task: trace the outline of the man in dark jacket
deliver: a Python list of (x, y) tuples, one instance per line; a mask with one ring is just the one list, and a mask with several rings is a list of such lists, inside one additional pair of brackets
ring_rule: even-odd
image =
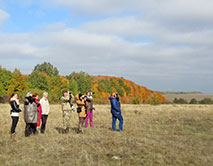
[(116, 131), (116, 121), (118, 118), (119, 122), (119, 131), (122, 131), (123, 129), (123, 118), (121, 114), (121, 110), (119, 101), (117, 100), (118, 96), (118, 94), (114, 93), (113, 92), (110, 98), (109, 96), (110, 103), (111, 101), (111, 105), (112, 121), (112, 130), (115, 131)]

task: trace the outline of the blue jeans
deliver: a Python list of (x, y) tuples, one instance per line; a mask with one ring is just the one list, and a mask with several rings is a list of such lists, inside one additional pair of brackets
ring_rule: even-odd
[(112, 130), (115, 131), (116, 131), (116, 121), (118, 118), (119, 122), (119, 131), (122, 131), (123, 129), (123, 118), (121, 114), (114, 116), (113, 114), (112, 117)]

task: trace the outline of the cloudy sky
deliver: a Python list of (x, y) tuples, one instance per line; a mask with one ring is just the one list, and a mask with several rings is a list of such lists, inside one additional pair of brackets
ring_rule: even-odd
[(8, 70), (20, 69), (23, 74), (27, 74), (31, 73), (35, 65), (47, 61), (57, 67), (62, 75), (67, 75), (74, 71), (84, 71), (92, 75), (108, 75), (124, 77), (133, 81), (150, 89), (162, 91), (200, 91), (206, 93), (213, 93), (213, 0), (77, 0), (0, 0), (0, 65)]

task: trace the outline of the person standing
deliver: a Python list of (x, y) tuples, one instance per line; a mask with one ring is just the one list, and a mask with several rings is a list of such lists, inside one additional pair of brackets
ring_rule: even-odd
[(40, 100), (41, 108), (42, 106), (41, 118), (42, 122), (41, 127), (41, 133), (43, 134), (45, 132), (47, 120), (50, 109), (50, 107), (48, 99), (48, 94), (49, 93), (45, 92), (44, 91), (43, 96)]
[(37, 105), (38, 116), (38, 120), (36, 124), (35, 123), (35, 127), (36, 133), (38, 133), (37, 128), (38, 127), (40, 126), (41, 116), (42, 109), (41, 105), (39, 101), (39, 96), (36, 92), (34, 95), (33, 93), (33, 98), (35, 101)]
[(83, 128), (82, 130), (85, 121), (86, 115), (87, 117), (86, 112), (86, 106), (87, 108), (86, 103), (86, 97), (81, 94), (77, 94), (75, 97), (77, 106), (77, 111), (79, 119), (78, 130), (79, 133), (83, 133)]
[(74, 97), (71, 92), (69, 92), (66, 90), (64, 90), (63, 93), (63, 95), (60, 100), (61, 100), (62, 109), (63, 119), (64, 130), (61, 132), (66, 133), (68, 133), (70, 128), (70, 123), (71, 113), (72, 109), (74, 112), (74, 108), (72, 103), (74, 99)]
[(28, 92), (24, 100), (24, 118), (26, 125), (25, 132), (25, 136), (27, 137), (31, 135), (32, 133), (35, 134), (36, 134), (36, 124), (38, 120), (38, 117), (37, 104), (34, 99), (33, 100), (32, 93), (30, 92)]
[(114, 93), (113, 92), (110, 98), (109, 96), (110, 103), (111, 101), (111, 105), (112, 121), (112, 130), (115, 131), (116, 131), (116, 121), (118, 118), (119, 122), (119, 131), (123, 131), (123, 118), (121, 114), (121, 110), (120, 105), (118, 94)]
[(13, 93), (10, 98), (9, 102), (11, 107), (11, 112), (12, 124), (10, 132), (11, 134), (11, 138), (14, 139), (15, 137), (15, 130), (19, 120), (19, 114), (22, 110), (19, 108), (19, 104), (18, 95), (19, 94)]
[(93, 93), (94, 92), (89, 91), (87, 92), (86, 101), (87, 109), (86, 111), (87, 115), (85, 121), (85, 128), (89, 127), (88, 126), (88, 122), (90, 119), (90, 125), (93, 129), (94, 128), (93, 119), (93, 110), (95, 110), (95, 108), (93, 104), (93, 95), (92, 97)]

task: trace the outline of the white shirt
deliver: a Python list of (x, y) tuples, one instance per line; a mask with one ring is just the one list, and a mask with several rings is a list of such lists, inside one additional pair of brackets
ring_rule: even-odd
[(42, 109), (42, 115), (48, 115), (50, 110), (50, 107), (48, 99), (44, 97), (43, 96), (40, 100), (40, 102)]

